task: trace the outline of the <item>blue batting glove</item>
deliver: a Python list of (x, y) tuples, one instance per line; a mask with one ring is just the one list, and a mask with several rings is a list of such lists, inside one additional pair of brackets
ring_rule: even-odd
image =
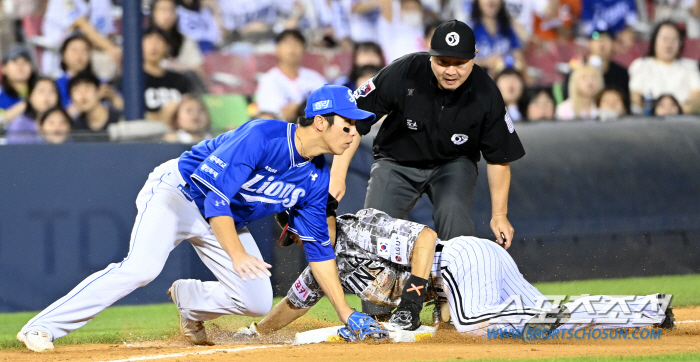
[(389, 337), (389, 332), (383, 328), (373, 319), (369, 315), (354, 311), (349, 317), (345, 326), (338, 331), (339, 336), (349, 341), (364, 340), (368, 337), (372, 338), (376, 340), (381, 340)]

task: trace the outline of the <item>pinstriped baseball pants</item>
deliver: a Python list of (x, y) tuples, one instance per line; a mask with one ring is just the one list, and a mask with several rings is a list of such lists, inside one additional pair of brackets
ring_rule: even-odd
[[(441, 282), (449, 304), (451, 318), (458, 331), (485, 336), (488, 328), (507, 328), (521, 330), (529, 319), (552, 307), (551, 303), (531, 284), (520, 273), (514, 261), (507, 251), (493, 241), (471, 237), (458, 237), (442, 242), (444, 246), (433, 269)], [(641, 327), (662, 323), (665, 317), (662, 301), (657, 294), (643, 296), (612, 297), (599, 295), (584, 297), (565, 304), (572, 313), (570, 321), (560, 327), (569, 329), (582, 327), (609, 328)]]

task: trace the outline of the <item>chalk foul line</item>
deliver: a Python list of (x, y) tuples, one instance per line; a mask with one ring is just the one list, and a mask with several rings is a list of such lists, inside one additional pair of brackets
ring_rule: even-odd
[(160, 355), (155, 355), (136, 357), (129, 358), (125, 359), (105, 361), (103, 362), (124, 362), (141, 361), (161, 359), (170, 358), (174, 358), (197, 355), (206, 355), (218, 353), (229, 353), (238, 352), (257, 349), (274, 348), (279, 347), (285, 347), (282, 345), (271, 345), (267, 346), (250, 346), (237, 348), (223, 349), (214, 349), (202, 351), (188, 352), (176, 353), (172, 354)]

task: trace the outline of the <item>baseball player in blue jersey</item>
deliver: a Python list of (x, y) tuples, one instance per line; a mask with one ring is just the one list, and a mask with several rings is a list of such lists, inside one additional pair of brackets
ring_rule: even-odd
[(182, 155), (155, 168), (137, 197), (138, 212), (130, 240), (130, 250), (125, 259), (89, 276), (66, 295), (46, 308), (24, 326), (16, 337), (30, 349), (38, 352), (53, 349), (53, 341), (84, 325), (107, 307), (158, 276), (170, 252), (182, 241), (188, 240), (219, 281), (177, 280), (168, 291), (179, 310), (181, 330), (194, 344), (208, 343), (203, 321), (231, 314), (254, 316), (266, 315), (272, 305), (272, 290), (268, 270), (271, 266), (263, 261), (255, 241), (245, 227), (249, 222), (273, 213), (289, 209), (289, 226), (302, 240), (310, 268), (350, 333), (360, 339), (370, 336), (380, 338), (387, 333), (367, 316), (352, 310), (345, 301), (337, 270), (334, 251), (329, 238), (326, 215), (329, 175), (323, 154), (341, 155), (350, 145), (356, 135), (355, 121), (373, 121), (376, 115), (357, 109), (351, 90), (341, 86), (323, 86), (310, 95), (305, 111), (306, 118), (301, 118), (298, 125), (276, 120), (253, 120), (237, 129), (200, 143)]

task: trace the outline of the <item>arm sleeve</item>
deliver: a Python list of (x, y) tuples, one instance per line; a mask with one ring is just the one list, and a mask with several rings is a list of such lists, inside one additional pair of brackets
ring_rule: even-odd
[(205, 217), (207, 220), (212, 217), (219, 216), (228, 216), (233, 218), (232, 212), (230, 208), (229, 202), (223, 199), (213, 191), (209, 191), (204, 201)]
[(309, 266), (307, 266), (290, 288), (287, 294), (289, 300), (296, 308), (308, 309), (314, 306), (324, 295), (323, 291), (315, 279)]
[[(376, 114), (376, 118), (375, 122), (391, 112), (396, 107), (396, 94), (399, 94), (400, 84), (403, 77), (401, 66), (402, 62), (398, 60), (381, 70), (357, 89), (354, 94), (359, 108)], [(356, 128), (361, 135), (366, 135), (370, 130), (373, 123), (365, 122), (356, 122)]]
[(313, 183), (320, 186), (310, 190), (311, 196), (300, 205), (291, 209), (289, 215), (289, 230), (297, 234), (303, 242), (308, 262), (317, 262), (329, 260), (335, 258), (335, 256), (328, 232), (328, 226), (326, 217), (326, 213), (328, 200), (328, 192), (329, 176), (324, 162), (324, 168), (316, 170), (320, 173), (320, 178)]
[(258, 129), (241, 130), (228, 133), (230, 137), (223, 140), (221, 144), (203, 161), (191, 175), (193, 186), (199, 188), (202, 194), (209, 195), (209, 191), (213, 191), (219, 198), (229, 204), (232, 198), (246, 181), (256, 166), (257, 162), (265, 152), (264, 145), (264, 137)]
[(502, 96), (496, 87), (491, 87), (492, 91), (491, 102), (491, 109), (487, 114), (481, 132), (480, 149), (485, 160), (491, 163), (506, 163), (514, 161), (524, 156), (525, 152), (519, 138), (515, 132), (513, 122), (507, 112)]

